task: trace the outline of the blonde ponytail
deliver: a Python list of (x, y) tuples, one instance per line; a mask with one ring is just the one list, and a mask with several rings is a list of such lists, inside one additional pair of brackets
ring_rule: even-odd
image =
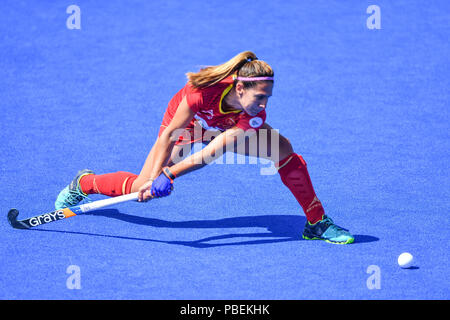
[[(235, 72), (240, 73), (241, 68), (246, 67), (243, 76), (273, 76), (273, 71), (265, 62), (259, 61), (254, 53), (250, 51), (245, 51), (237, 55), (230, 60), (220, 65), (206, 67), (195, 73), (191, 72), (187, 73), (186, 75), (190, 84), (196, 88), (201, 88), (211, 86), (219, 82)], [(256, 74), (259, 72), (264, 74)]]

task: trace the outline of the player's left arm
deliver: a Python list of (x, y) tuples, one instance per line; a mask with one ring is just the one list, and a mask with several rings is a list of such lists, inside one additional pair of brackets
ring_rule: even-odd
[(204, 148), (170, 167), (169, 169), (172, 174), (177, 177), (200, 168), (214, 161), (221, 156), (228, 150), (234, 150), (234, 146), (238, 145), (244, 141), (246, 137), (250, 137), (257, 132), (254, 130), (246, 131), (236, 126), (235, 126), (223, 132), (215, 138)]

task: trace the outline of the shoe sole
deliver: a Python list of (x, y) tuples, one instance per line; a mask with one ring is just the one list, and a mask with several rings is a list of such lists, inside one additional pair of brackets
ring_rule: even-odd
[(346, 244), (350, 244), (354, 242), (354, 238), (351, 238), (347, 240), (342, 242), (336, 241), (334, 241), (327, 239), (317, 237), (311, 238), (308, 237), (303, 235), (303, 239), (308, 240), (320, 240), (333, 244), (340, 244), (342, 245)]

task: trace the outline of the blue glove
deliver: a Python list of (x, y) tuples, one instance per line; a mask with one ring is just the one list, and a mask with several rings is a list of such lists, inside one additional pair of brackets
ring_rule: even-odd
[(170, 195), (170, 193), (172, 189), (173, 184), (173, 180), (169, 178), (163, 173), (161, 173), (158, 178), (157, 178), (153, 181), (151, 189), (151, 193), (153, 196), (160, 197), (164, 197)]

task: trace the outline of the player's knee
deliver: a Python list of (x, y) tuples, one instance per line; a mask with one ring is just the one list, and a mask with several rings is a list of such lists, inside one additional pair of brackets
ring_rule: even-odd
[(133, 181), (131, 188), (131, 193), (133, 193), (139, 191), (140, 187), (144, 185), (148, 180), (148, 178), (140, 175)]

